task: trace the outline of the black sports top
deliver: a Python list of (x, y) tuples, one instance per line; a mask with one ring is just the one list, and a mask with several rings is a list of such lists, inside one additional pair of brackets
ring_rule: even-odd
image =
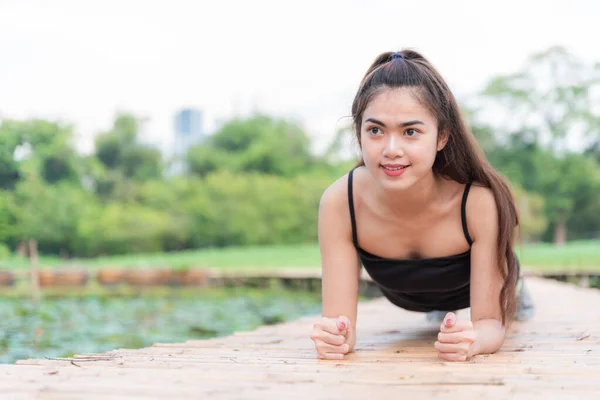
[[(358, 245), (352, 186), (354, 168), (348, 175), (348, 198), (352, 227), (353, 242), (361, 262), (367, 272), (378, 286), (386, 298), (396, 305), (407, 310), (423, 312), (432, 311), (452, 311), (470, 307), (470, 249), (463, 253), (444, 257), (417, 259), (392, 259), (379, 257), (364, 250)], [(461, 215), (464, 234), (469, 245), (473, 243), (467, 229), (465, 206), (471, 183), (467, 183), (464, 191), (461, 206)]]

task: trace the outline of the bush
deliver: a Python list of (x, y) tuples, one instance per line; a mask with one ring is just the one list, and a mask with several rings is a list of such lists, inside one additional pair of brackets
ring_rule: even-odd
[(5, 260), (11, 257), (11, 252), (8, 246), (2, 243), (0, 243), (0, 260)]

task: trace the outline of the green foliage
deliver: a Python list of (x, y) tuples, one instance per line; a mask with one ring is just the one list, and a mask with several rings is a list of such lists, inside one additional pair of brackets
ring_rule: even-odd
[(79, 221), (77, 228), (77, 240), (75, 244), (75, 250), (77, 254), (96, 256), (108, 254), (123, 254), (129, 252), (139, 252), (158, 251), (162, 250), (162, 234), (167, 223), (166, 214), (138, 205), (111, 202), (105, 205), (87, 208)]
[(12, 189), (20, 177), (20, 170), (18, 161), (15, 158), (15, 150), (21, 145), (22, 141), (21, 135), (16, 128), (14, 122), (10, 121), (3, 121), (0, 125), (0, 189)]
[(10, 258), (11, 254), (10, 248), (5, 244), (4, 243), (0, 243), (0, 260), (6, 260)]
[(42, 120), (3, 121), (0, 127), (0, 180), (3, 188), (13, 189), (15, 185), (23, 176), (23, 168), (20, 164), (16, 154), (19, 149), (24, 153), (21, 157), (31, 164), (31, 170), (42, 177), (48, 184), (64, 180), (76, 182), (79, 176), (78, 167), (78, 157), (72, 145), (72, 127)]
[(536, 141), (543, 142), (545, 134), (550, 137), (549, 147), (560, 152), (565, 150), (565, 139), (569, 133), (584, 132), (588, 138), (596, 141), (600, 134), (600, 116), (593, 112), (594, 91), (600, 89), (600, 70), (584, 65), (565, 49), (557, 45), (546, 50), (531, 56), (522, 70), (505, 76), (498, 76), (491, 79), (481, 94), (490, 99), (497, 105), (504, 107), (510, 116), (510, 122), (517, 122), (521, 130), (529, 130), (536, 133)]
[(12, 199), (12, 193), (7, 191), (0, 190), (0, 243), (4, 243), (8, 241), (11, 237), (13, 233), (14, 225), (12, 219), (11, 209)]
[(218, 169), (228, 170), (234, 172), (258, 172), (266, 174), (285, 176), (293, 176), (308, 168), (313, 162), (310, 152), (310, 143), (307, 136), (298, 124), (261, 115), (244, 120), (237, 119), (227, 123), (206, 142), (190, 150), (187, 159), (191, 172), (201, 176)]
[[(41, 253), (75, 257), (85, 257), (143, 252), (159, 252), (230, 246), (278, 245), (316, 242), (318, 203), (324, 189), (354, 166), (354, 160), (339, 160), (353, 134), (351, 125), (342, 125), (322, 158), (311, 154), (309, 137), (297, 122), (263, 115), (229, 121), (203, 143), (189, 149), (186, 158), (189, 173), (179, 176), (163, 175), (164, 165), (160, 151), (139, 141), (140, 121), (133, 114), (117, 114), (112, 127), (96, 136), (94, 153), (88, 155), (78, 154), (73, 146), (73, 126), (43, 120), (3, 121), (0, 125), (0, 242), (13, 249), (23, 240), (36, 239)], [(598, 82), (597, 73), (583, 67), (562, 48), (552, 48), (531, 58), (522, 70), (510, 75), (493, 78), (478, 98), (507, 111), (513, 126), (480, 123), (480, 113), (465, 108), (473, 131), (492, 164), (512, 182), (521, 216), (523, 233), (526, 240), (551, 240), (554, 233), (567, 231), (569, 238), (594, 238), (600, 236), (600, 120), (591, 106), (590, 95)], [(564, 137), (578, 130), (588, 139), (577, 153), (566, 148)], [(557, 78), (542, 81), (541, 76)]]
[[(530, 57), (523, 69), (513, 74), (492, 78), (482, 93), (482, 97), (499, 110), (504, 109), (511, 125), (503, 124), (494, 127), (474, 121), (474, 133), (484, 141), (484, 148), (492, 164), (513, 182), (528, 192), (542, 196), (544, 200), (547, 226), (542, 238), (561, 242), (565, 232), (574, 237), (597, 237), (600, 233), (600, 215), (598, 211), (600, 199), (599, 181), (600, 161), (597, 151), (600, 140), (600, 117), (593, 107), (593, 93), (600, 88), (599, 69), (586, 67), (562, 47), (552, 47)], [(580, 151), (574, 151), (566, 146), (566, 136), (582, 134), (586, 140), (580, 142)]]
[(541, 195), (533, 193), (527, 193), (524, 189), (517, 185), (513, 185), (513, 190), (520, 218), (520, 232), (524, 241), (528, 242), (538, 240), (546, 229), (548, 225), (547, 219), (544, 212), (545, 203), (544, 199)]
[(16, 221), (13, 234), (20, 239), (34, 239), (38, 241), (40, 251), (69, 253), (74, 252), (74, 246), (78, 236), (78, 225), (85, 215), (87, 210), (94, 207), (95, 199), (92, 193), (67, 183), (49, 185), (38, 179), (32, 179), (18, 184), (14, 193), (15, 198), (13, 209)]
[(104, 199), (116, 200), (114, 199), (130, 200), (132, 195), (132, 187), (135, 183), (153, 179), (161, 179), (163, 171), (162, 155), (159, 150), (142, 144), (138, 140), (139, 123), (133, 115), (125, 114), (118, 114), (110, 131), (99, 134), (96, 138), (96, 157), (99, 163), (90, 160), (87, 165), (98, 194)]
[(323, 180), (298, 178), (291, 179), (253, 174), (235, 174), (227, 171), (223, 171), (207, 176), (198, 187), (202, 187), (202, 192), (197, 194), (187, 206), (193, 221), (191, 239), (194, 246), (256, 245), (261, 244), (279, 244), (312, 241), (316, 240), (316, 221), (319, 199), (328, 182)]

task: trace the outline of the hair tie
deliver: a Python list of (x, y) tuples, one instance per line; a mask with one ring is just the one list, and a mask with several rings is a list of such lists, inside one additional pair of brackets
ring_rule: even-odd
[(403, 59), (405, 59), (403, 55), (399, 52), (397, 52), (393, 54), (391, 58), (393, 60), (398, 58)]

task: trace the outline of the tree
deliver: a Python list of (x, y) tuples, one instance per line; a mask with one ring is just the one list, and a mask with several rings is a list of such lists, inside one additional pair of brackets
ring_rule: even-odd
[(545, 204), (544, 199), (541, 195), (534, 193), (527, 193), (523, 188), (518, 185), (513, 185), (512, 187), (515, 197), (515, 201), (519, 212), (520, 222), (520, 232), (524, 241), (529, 242), (539, 239), (540, 237), (546, 229), (548, 224), (547, 219), (545, 216)]
[(538, 133), (537, 141), (545, 143), (554, 150), (562, 152), (567, 149), (567, 136), (581, 135), (585, 138), (584, 149), (593, 146), (600, 136), (600, 116), (593, 111), (594, 94), (600, 87), (600, 65), (585, 66), (563, 47), (555, 46), (530, 57), (522, 70), (516, 73), (491, 79), (481, 94), (505, 110), (505, 120), (510, 122), (513, 126), (504, 124), (508, 131), (529, 131)]
[(246, 119), (236, 119), (227, 123), (204, 143), (194, 147), (188, 152), (187, 159), (191, 172), (201, 176), (218, 169), (228, 170), (234, 172), (257, 172), (274, 175), (287, 176), (293, 176), (309, 167), (314, 162), (310, 153), (310, 143), (307, 135), (297, 123), (273, 118), (263, 115), (259, 115)]
[(163, 163), (162, 156), (159, 150), (142, 144), (138, 138), (139, 130), (138, 120), (132, 114), (118, 114), (110, 131), (98, 134), (95, 140), (95, 155), (100, 164), (95, 166), (93, 162), (87, 163), (98, 193), (104, 198), (113, 198), (130, 199), (132, 195), (132, 187), (137, 182), (142, 182), (153, 179), (160, 179), (163, 174)]
[[(507, 175), (511, 181), (521, 184), (525, 190), (542, 194), (545, 198), (546, 210), (549, 225), (553, 231), (554, 242), (560, 244), (566, 240), (568, 222), (580, 208), (586, 209), (586, 201), (580, 198), (576, 208), (575, 201), (578, 193), (596, 187), (596, 172), (598, 165), (588, 156), (580, 155), (581, 151), (593, 157), (600, 135), (600, 116), (593, 107), (594, 95), (600, 88), (600, 69), (598, 65), (591, 67), (584, 65), (562, 47), (553, 47), (530, 57), (522, 70), (516, 73), (492, 78), (481, 94), (492, 111), (504, 111), (501, 120), (506, 122), (498, 123), (494, 130), (496, 148), (488, 153), (491, 162)], [(577, 147), (568, 146), (568, 138), (581, 137)], [(588, 201), (592, 203), (597, 195), (592, 194)]]
[(13, 217), (11, 213), (12, 197), (11, 191), (0, 190), (0, 245), (7, 242), (14, 237), (14, 228)]
[(37, 175), (30, 175), (17, 184), (14, 193), (13, 211), (16, 221), (14, 235), (21, 240), (36, 240), (40, 250), (50, 253), (68, 255), (74, 251), (74, 243), (78, 234), (78, 226), (85, 211), (95, 203), (93, 194), (69, 182), (63, 182), (56, 184), (48, 184)]
[(37, 172), (46, 182), (51, 183), (66, 180), (77, 183), (79, 179), (79, 158), (72, 144), (73, 132), (71, 126), (42, 120), (33, 119), (24, 121), (9, 120), (3, 122), (0, 126), (0, 187), (11, 190), (22, 177), (22, 163), (26, 162), (34, 165)]
[[(553, 241), (557, 244), (563, 244), (567, 238), (567, 226), (576, 213), (578, 214), (585, 210), (590, 204), (597, 203), (600, 196), (600, 167), (590, 158), (580, 154), (568, 154), (564, 157), (556, 160), (552, 165), (548, 165), (541, 177), (542, 190), (546, 198), (546, 211), (554, 230)], [(600, 215), (588, 215), (588, 222), (595, 221), (596, 229), (600, 230)]]
[(5, 189), (12, 189), (20, 178), (20, 173), (19, 164), (15, 157), (15, 151), (22, 143), (22, 139), (20, 134), (14, 127), (14, 121), (5, 121), (0, 124), (0, 188)]

